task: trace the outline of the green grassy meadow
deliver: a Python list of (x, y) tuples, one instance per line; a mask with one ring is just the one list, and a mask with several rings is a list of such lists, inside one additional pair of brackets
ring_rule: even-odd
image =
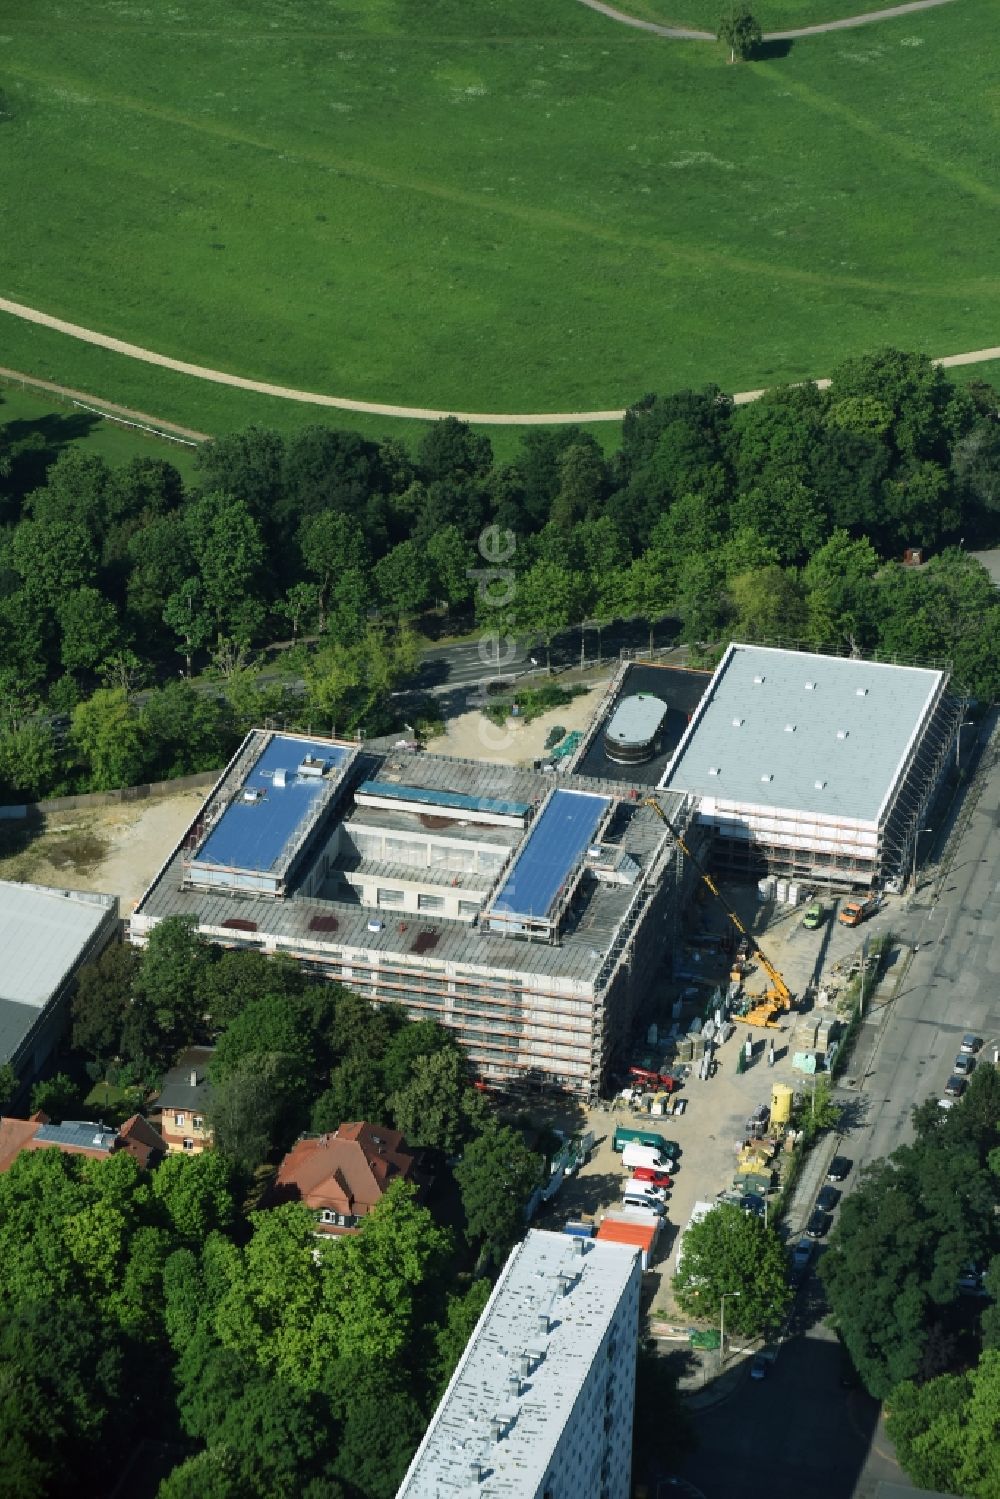
[[(714, 381), (734, 390), (826, 373), (840, 357), (886, 342), (941, 355), (1000, 342), (1000, 192), (993, 145), (1000, 113), (987, 0), (966, 0), (902, 20), (795, 44), (786, 57), (730, 68), (714, 45), (663, 42), (612, 23), (569, 0), (205, 0), (178, 0), (167, 12), (109, 0), (7, 0), (0, 53), (4, 295), (173, 356), (264, 380), (369, 400), (498, 412), (618, 408), (646, 391)], [(296, 407), (157, 370), (2, 316), (0, 362), (211, 432), (261, 419), (285, 428), (316, 420), (406, 434), (410, 424)]]

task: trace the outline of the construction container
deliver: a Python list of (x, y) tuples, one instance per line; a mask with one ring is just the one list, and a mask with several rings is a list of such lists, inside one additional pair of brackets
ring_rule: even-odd
[(776, 898), (778, 902), (783, 904), (787, 902), (788, 896), (788, 881), (784, 879), (778, 879), (776, 882)]
[(768, 876), (759, 880), (757, 884), (758, 900), (762, 902), (766, 902), (774, 899), (775, 891), (775, 880), (773, 876)]
[(799, 905), (801, 886), (796, 882), (790, 882), (788, 886), (787, 903), (793, 906)]
[(787, 1124), (791, 1116), (794, 1091), (789, 1085), (782, 1083), (776, 1083), (772, 1086), (771, 1095), (771, 1123), (782, 1125)]

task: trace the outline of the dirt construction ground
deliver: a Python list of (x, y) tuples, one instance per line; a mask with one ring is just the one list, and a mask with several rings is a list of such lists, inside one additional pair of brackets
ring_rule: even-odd
[[(645, 1284), (645, 1303), (655, 1321), (689, 1323), (674, 1305), (669, 1284), (675, 1271), (674, 1246), (697, 1201), (711, 1201), (732, 1183), (738, 1145), (743, 1142), (745, 1122), (759, 1103), (769, 1104), (773, 1083), (786, 1082), (808, 1097), (813, 1079), (793, 1067), (790, 1043), (799, 1014), (792, 1014), (777, 1031), (737, 1026), (734, 1036), (717, 1050), (717, 1075), (702, 1082), (693, 1071), (684, 1082), (685, 1112), (678, 1117), (656, 1118), (604, 1103), (565, 1119), (567, 1126), (592, 1130), (596, 1140), (594, 1155), (578, 1175), (567, 1182), (538, 1219), (539, 1226), (557, 1228), (583, 1213), (597, 1215), (620, 1209), (624, 1171), (611, 1143), (616, 1124), (652, 1129), (680, 1146), (679, 1163), (662, 1230)], [(864, 936), (891, 928), (892, 910), (887, 910), (861, 930), (844, 928), (835, 919), (839, 903), (825, 896), (826, 918), (820, 930), (808, 931), (801, 924), (806, 905), (757, 907), (753, 885), (725, 885), (722, 891), (759, 938), (768, 957), (798, 996), (813, 980), (826, 987), (832, 1001)], [(687, 933), (725, 930), (729, 920), (715, 904), (697, 904), (684, 922)], [(702, 952), (700, 964), (693, 961), (698, 949), (686, 950), (687, 968), (710, 967), (712, 980), (722, 976), (725, 967)], [(754, 1041), (754, 1058), (747, 1072), (737, 1073), (737, 1054), (749, 1035)], [(794, 1237), (804, 1225), (791, 1218), (781, 1230)], [(769, 1067), (766, 1053), (773, 1037), (776, 1063)], [(819, 1006), (819, 1013), (832, 1013), (831, 1006)]]
[(530, 764), (543, 755), (546, 736), (554, 726), (561, 725), (566, 731), (587, 729), (603, 700), (609, 678), (604, 677), (568, 704), (552, 709), (528, 724), (509, 718), (503, 727), (496, 726), (477, 709), (448, 720), (444, 733), (427, 742), (427, 752), (518, 765)]
[(0, 878), (118, 895), (122, 917), (126, 918), (193, 818), (206, 794), (201, 790), (190, 790), (141, 802), (52, 813), (40, 823), (0, 822)]

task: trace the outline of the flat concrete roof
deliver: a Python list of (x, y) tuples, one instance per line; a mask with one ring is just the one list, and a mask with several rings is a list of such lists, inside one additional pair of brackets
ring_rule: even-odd
[[(510, 1256), (397, 1494), (397, 1499), (440, 1499), (440, 1495), (469, 1491), (470, 1462), (480, 1457), (489, 1472), (487, 1492), (529, 1496), (539, 1493), (549, 1464), (613, 1317), (635, 1274), (636, 1252), (625, 1246), (581, 1240), (583, 1254), (567, 1234), (533, 1229)], [(532, 1369), (519, 1394), (510, 1393), (511, 1374), (518, 1372), (520, 1355), (533, 1352)], [(509, 1423), (502, 1441), (491, 1442), (491, 1418), (499, 1415)], [(561, 1272), (573, 1278), (570, 1290), (563, 1296), (558, 1279)], [(540, 1331), (539, 1316), (551, 1313), (548, 1332)]]
[[(234, 918), (252, 923), (257, 934), (293, 943), (312, 943), (322, 950), (341, 949), (375, 955), (383, 962), (398, 956), (405, 965), (419, 959), (421, 969), (458, 963), (473, 971), (516, 975), (523, 980), (592, 982), (602, 968), (635, 893), (628, 885), (595, 883), (588, 888), (585, 902), (567, 915), (558, 944), (520, 941), (466, 921), (407, 913), (402, 934), (398, 914), (363, 906), (357, 898), (323, 892), (306, 897), (298, 887), (281, 901), (248, 891), (235, 900), (223, 889), (184, 888), (187, 838), (183, 838), (142, 898), (135, 915), (157, 921), (173, 915), (193, 915), (204, 929), (218, 930)], [(523, 768), (435, 755), (407, 756), (363, 751), (358, 768), (362, 776), (429, 789), (443, 789), (529, 804), (540, 801), (554, 788), (551, 777)], [(661, 821), (640, 802), (646, 788), (567, 775), (559, 777), (558, 787), (622, 798), (607, 833), (644, 870), (652, 864), (667, 835)], [(343, 821), (349, 834), (353, 823), (392, 820), (393, 825), (425, 833), (422, 805), (414, 804), (412, 812), (355, 807), (350, 796), (325, 815)], [(509, 847), (520, 831), (485, 825), (455, 829), (462, 837)], [(394, 878), (433, 884), (429, 869), (371, 863), (387, 883)], [(462, 874), (458, 883), (481, 896), (494, 879)], [(344, 852), (336, 867), (370, 865)], [(672, 818), (684, 824), (683, 801), (668, 809)]]
[(877, 824), (908, 763), (911, 748), (946, 680), (942, 671), (733, 643), (727, 650), (660, 784), (662, 788), (735, 804)]

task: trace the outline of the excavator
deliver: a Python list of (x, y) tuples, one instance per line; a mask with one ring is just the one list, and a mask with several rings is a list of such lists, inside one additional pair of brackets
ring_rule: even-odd
[(656, 799), (648, 796), (641, 804), (651, 808), (661, 820), (684, 855), (689, 859), (703, 882), (725, 911), (730, 921), (746, 942), (750, 953), (754, 956), (767, 976), (769, 983), (763, 994), (748, 996), (752, 1006), (745, 1015), (731, 1017), (749, 1025), (778, 1029), (776, 1015), (792, 1009), (792, 994), (778, 969), (772, 964), (697, 858), (692, 853), (678, 829), (674, 826)]

